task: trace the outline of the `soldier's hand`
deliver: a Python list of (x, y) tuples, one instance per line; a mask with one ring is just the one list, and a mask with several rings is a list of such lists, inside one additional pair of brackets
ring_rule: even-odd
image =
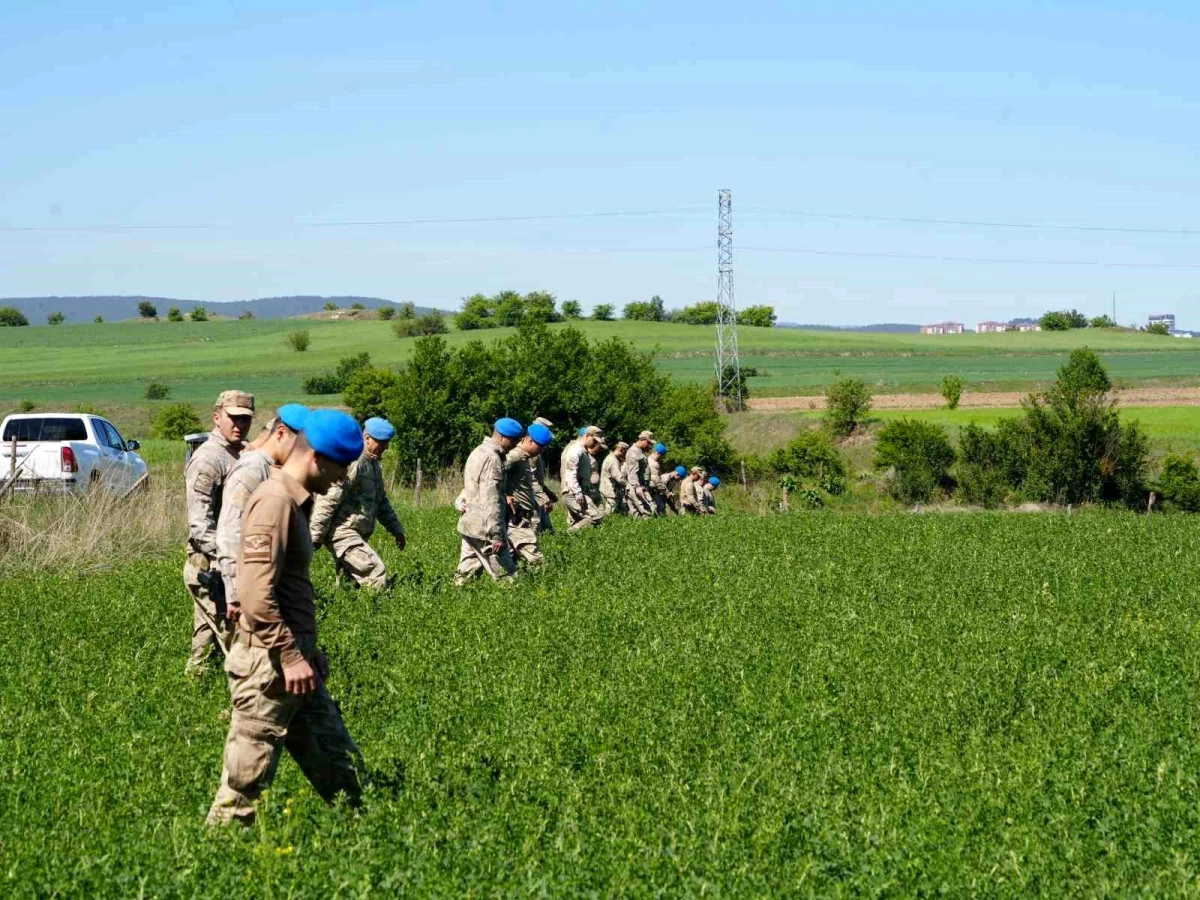
[(321, 682), (327, 681), (330, 669), (327, 657), (322, 650), (317, 650), (314, 655), (313, 662), (313, 667)]
[(288, 693), (299, 696), (304, 696), (316, 690), (317, 686), (317, 676), (307, 660), (301, 660), (283, 669), (285, 684), (285, 689)]
[(236, 600), (232, 600), (227, 603), (226, 615), (227, 621), (232, 624), (237, 622), (241, 612), (240, 603)]
[(397, 549), (403, 551), (406, 547), (406, 536), (402, 533), (395, 536), (395, 542)]
[(500, 540), (496, 540), (491, 543), (491, 549), (494, 554), (499, 554), (504, 546), (504, 542)]

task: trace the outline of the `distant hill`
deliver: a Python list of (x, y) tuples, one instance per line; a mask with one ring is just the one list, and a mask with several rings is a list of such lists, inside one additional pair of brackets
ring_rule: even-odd
[(920, 333), (920, 325), (901, 323), (880, 323), (861, 326), (838, 326), (811, 324), (802, 324), (787, 322), (778, 322), (776, 327), (821, 331), (893, 333)]
[[(374, 297), (297, 295), (230, 302), (214, 302), (162, 297), (128, 296), (57, 296), (0, 298), (0, 306), (11, 306), (20, 310), (32, 324), (45, 324), (47, 315), (60, 311), (70, 323), (92, 322), (98, 314), (108, 321), (138, 318), (138, 304), (146, 300), (155, 305), (160, 317), (165, 317), (170, 306), (178, 307), (185, 314), (197, 306), (204, 306), (209, 314), (235, 319), (247, 310), (259, 319), (278, 319), (318, 312), (329, 302), (334, 302), (342, 309), (359, 302), (370, 309), (385, 305), (400, 306), (394, 301)], [(432, 308), (417, 306), (418, 315), (428, 312)]]

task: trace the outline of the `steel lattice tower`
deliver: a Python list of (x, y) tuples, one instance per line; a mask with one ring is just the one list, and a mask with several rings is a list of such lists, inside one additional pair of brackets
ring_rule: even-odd
[(715, 361), (718, 404), (727, 411), (734, 411), (743, 409), (742, 384), (738, 344), (736, 303), (734, 299), (731, 190), (719, 190), (718, 237), (718, 267), (716, 345)]

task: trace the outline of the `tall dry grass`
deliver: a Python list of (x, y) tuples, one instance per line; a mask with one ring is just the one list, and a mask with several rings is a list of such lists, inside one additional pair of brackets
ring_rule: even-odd
[(93, 490), (81, 495), (17, 494), (0, 499), (0, 577), (7, 572), (36, 569), (69, 570), (84, 574), (121, 565), (140, 557), (165, 555), (183, 546), (186, 536), (182, 479), (177, 475), (152, 478), (147, 488), (125, 499), (104, 490)]

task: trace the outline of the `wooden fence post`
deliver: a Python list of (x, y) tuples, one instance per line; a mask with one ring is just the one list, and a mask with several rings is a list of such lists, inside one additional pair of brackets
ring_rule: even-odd
[(423, 477), (421, 462), (419, 457), (416, 462), (416, 472), (414, 490), (414, 506), (419, 507), (420, 503), (422, 489)]

